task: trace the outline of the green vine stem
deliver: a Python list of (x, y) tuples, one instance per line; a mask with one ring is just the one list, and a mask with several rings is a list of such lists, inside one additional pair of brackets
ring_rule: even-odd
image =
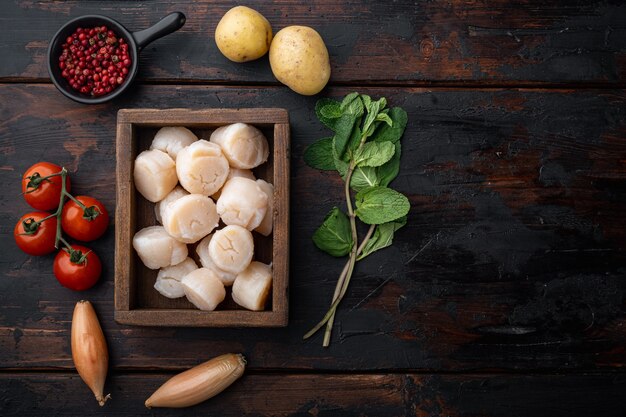
[(87, 207), (67, 191), (66, 182), (68, 172), (64, 166), (60, 172), (45, 177), (41, 177), (37, 185), (48, 178), (61, 175), (61, 191), (59, 199), (59, 204), (57, 210), (53, 213), (34, 223), (35, 227), (47, 220), (53, 217), (57, 217), (55, 244), (55, 248), (59, 249), (59, 242), (63, 243), (63, 244), (71, 254), (73, 250), (71, 246), (62, 236), (62, 225), (61, 217), (66, 197), (72, 200), (82, 209), (84, 213), (89, 213), (91, 220), (101, 214), (99, 210), (96, 206), (93, 206), (94, 212), (90, 211), (92, 207)]
[(32, 187), (32, 189), (24, 192), (21, 194), (28, 194), (33, 192), (37, 190), (40, 184), (44, 181), (49, 181), (49, 178), (55, 177), (61, 175), (61, 172), (55, 173), (41, 178), (40, 173), (36, 172), (32, 175), (24, 178), (29, 180), (27, 185), (27, 189)]
[(67, 171), (64, 166), (61, 171), (61, 183), (62, 189), (61, 189), (59, 205), (56, 212), (54, 213), (57, 218), (57, 227), (55, 241), (55, 248), (59, 249), (59, 241), (62, 241), (67, 248), (71, 250), (71, 246), (62, 238), (61, 221), (61, 216), (65, 200), (66, 195), (69, 195), (66, 190), (66, 183)]

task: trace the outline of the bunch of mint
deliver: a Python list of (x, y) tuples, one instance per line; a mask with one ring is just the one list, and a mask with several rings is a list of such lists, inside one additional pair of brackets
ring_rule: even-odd
[[(306, 149), (304, 159), (309, 166), (321, 170), (337, 170), (344, 181), (347, 214), (336, 206), (331, 210), (313, 236), (313, 241), (318, 248), (336, 257), (350, 256), (338, 280), (331, 306), (324, 317), (304, 338), (310, 337), (326, 324), (323, 346), (329, 346), (336, 309), (347, 290), (356, 262), (375, 252), (392, 244), (394, 233), (405, 224), (410, 205), (406, 196), (388, 187), (391, 182), (398, 174), (400, 167), (401, 145), (400, 140), (407, 124), (407, 113), (399, 107), (387, 108), (387, 100), (383, 97), (376, 101), (367, 95), (351, 93), (340, 102), (329, 99), (322, 99), (317, 102), (315, 110), (319, 120), (334, 132), (333, 136), (318, 140)], [(356, 219), (370, 226), (364, 238), (359, 243)], [(356, 193), (353, 206), (352, 192)]]

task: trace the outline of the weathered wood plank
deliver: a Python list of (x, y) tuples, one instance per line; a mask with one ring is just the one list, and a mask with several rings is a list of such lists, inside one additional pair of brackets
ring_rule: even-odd
[[(180, 369), (197, 363), (199, 351), (211, 354), (242, 350), (252, 368), (367, 370), (396, 369), (443, 370), (501, 369), (525, 370), (622, 368), (626, 363), (626, 318), (624, 313), (626, 225), (626, 91), (600, 91), (363, 89), (373, 96), (385, 95), (391, 104), (406, 107), (410, 118), (403, 146), (403, 169), (395, 184), (413, 202), (408, 225), (398, 233), (393, 247), (371, 256), (359, 264), (348, 295), (339, 311), (332, 348), (322, 350), (319, 339), (304, 343), (300, 337), (325, 313), (342, 263), (316, 250), (309, 237), (331, 207), (341, 203), (341, 185), (335, 176), (311, 170), (301, 161), (305, 146), (328, 134), (313, 115), (314, 98), (298, 96), (283, 88), (243, 88), (159, 86), (138, 86), (130, 95), (110, 105), (87, 107), (66, 100), (49, 85), (0, 85), (0, 185), (6, 193), (0, 204), (0, 368), (72, 367), (69, 348), (70, 315), (76, 301), (84, 297), (95, 304), (110, 346), (114, 368)], [(81, 294), (60, 287), (51, 273), (52, 257), (34, 258), (22, 254), (11, 241), (15, 219), (29, 208), (18, 196), (19, 175), (33, 162), (43, 159), (66, 165), (71, 171), (75, 191), (98, 196), (114, 213), (115, 113), (123, 107), (249, 107), (255, 105), (284, 107), (290, 109), (292, 139), (291, 160), (291, 210), (290, 323), (286, 329), (161, 329), (121, 326), (113, 322), (113, 224), (104, 238), (91, 245), (104, 260), (103, 282)], [(338, 98), (349, 91), (345, 89), (330, 89), (329, 94)]]
[(148, 410), (143, 404), (146, 398), (171, 375), (167, 374), (115, 374), (109, 378), (105, 391), (113, 396), (102, 409), (98, 406), (91, 393), (76, 374), (2, 374), (0, 376), (0, 393), (3, 415), (24, 417), (45, 415), (66, 416), (81, 416), (95, 414), (127, 416), (149, 416), (153, 415), (180, 416), (212, 415), (229, 416), (364, 416), (388, 417), (395, 416), (435, 416), (534, 417), (585, 416), (622, 417), (626, 411), (623, 394), (626, 389), (626, 380), (623, 376), (607, 374), (591, 375), (542, 375), (536, 376), (488, 375), (420, 375), (394, 374), (370, 375), (257, 375), (245, 375), (231, 387), (213, 399), (191, 408)]
[[(541, 0), (476, 2), (440, 0), (425, 2), (407, 1), (347, 2), (335, 0), (263, 2), (258, 0), (245, 3), (259, 10), (269, 19), (275, 32), (283, 27), (296, 24), (312, 26), (320, 32), (328, 47), (332, 63), (332, 82), (345, 83), (427, 81), (474, 81), (538, 83), (588, 82), (612, 84), (626, 80), (626, 6), (618, 2), (590, 1), (545, 1)], [(7, 58), (0, 62), (0, 79), (48, 78), (45, 61), (47, 42), (60, 26), (71, 17), (98, 12), (117, 19), (131, 30), (143, 29), (171, 11), (183, 11), (189, 19), (182, 30), (150, 45), (141, 55), (140, 79), (177, 80), (197, 80), (217, 82), (275, 82), (266, 58), (243, 65), (230, 62), (220, 54), (213, 40), (214, 30), (220, 18), (234, 3), (225, 1), (172, 2), (168, 0), (144, 2), (96, 1), (37, 2), (29, 0), (12, 0), (3, 6), (3, 29), (0, 33), (0, 55)]]

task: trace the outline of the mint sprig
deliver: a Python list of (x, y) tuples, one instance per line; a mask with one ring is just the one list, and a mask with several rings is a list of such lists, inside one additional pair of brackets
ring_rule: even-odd
[[(399, 107), (387, 108), (387, 101), (384, 97), (374, 100), (369, 96), (356, 93), (347, 94), (341, 102), (330, 99), (320, 99), (314, 108), (318, 119), (334, 133), (332, 137), (320, 139), (305, 150), (304, 160), (310, 167), (325, 171), (336, 170), (344, 181), (344, 190), (347, 214), (335, 206), (312, 237), (317, 247), (333, 256), (350, 256), (338, 280), (330, 307), (324, 317), (304, 338), (309, 338), (326, 324), (323, 346), (329, 346), (336, 310), (346, 292), (357, 261), (392, 244), (395, 232), (406, 224), (406, 217), (410, 209), (409, 200), (402, 194), (388, 187), (399, 172), (401, 151), (400, 141), (408, 120), (407, 113)], [(358, 240), (357, 219), (370, 226), (362, 240)], [(351, 192), (356, 192), (354, 204)]]

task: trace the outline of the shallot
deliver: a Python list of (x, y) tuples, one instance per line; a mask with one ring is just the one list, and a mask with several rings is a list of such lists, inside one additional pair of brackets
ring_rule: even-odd
[(171, 378), (155, 391), (145, 402), (145, 407), (160, 407), (181, 408), (196, 405), (220, 393), (242, 376), (245, 369), (246, 361), (242, 354), (224, 354), (194, 367)]
[(92, 305), (89, 301), (80, 300), (76, 305), (73, 314), (71, 332), (71, 344), (72, 358), (75, 366), (81, 378), (93, 393), (100, 406), (103, 406), (110, 396), (103, 394), (106, 377), (108, 369), (108, 353), (107, 346), (104, 335)]

